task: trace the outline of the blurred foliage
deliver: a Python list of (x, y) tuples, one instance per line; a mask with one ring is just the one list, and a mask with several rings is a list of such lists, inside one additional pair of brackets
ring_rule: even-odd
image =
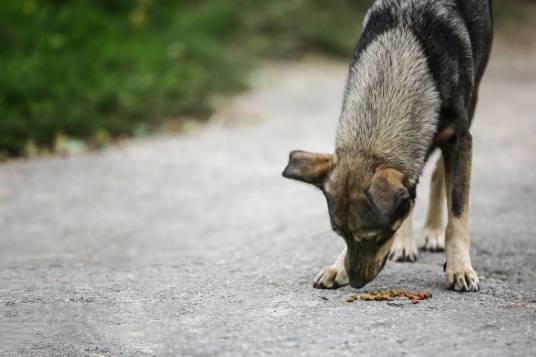
[(500, 35), (515, 36), (520, 30), (533, 32), (536, 27), (536, 1), (532, 0), (492, 0), (493, 8), (493, 12), (496, 32)]
[(0, 156), (13, 156), (45, 149), (77, 147), (75, 139), (84, 139), (96, 148), (114, 138), (145, 133), (161, 124), (166, 118), (187, 117), (205, 118), (210, 112), (210, 99), (216, 94), (227, 93), (244, 87), (247, 83), (247, 74), (257, 60), (269, 57), (293, 57), (312, 51), (338, 56), (349, 57), (358, 37), (363, 14), (372, 1), (340, 0), (107, 0), (0, 0)]
[(362, 7), (349, 0), (333, 3), (328, 0), (301, 1), (291, 0), (254, 1), (250, 0), (27, 0), (19, 1), (0, 1), (0, 151), (5, 155), (18, 155), (24, 153), (26, 148), (53, 148), (57, 137), (83, 138), (96, 143), (104, 132), (113, 137), (149, 131), (165, 118), (180, 116), (206, 117), (210, 110), (210, 97), (217, 93), (225, 93), (245, 86), (247, 71), (257, 57), (282, 55), (289, 56), (315, 49), (337, 54), (347, 53), (357, 35)]

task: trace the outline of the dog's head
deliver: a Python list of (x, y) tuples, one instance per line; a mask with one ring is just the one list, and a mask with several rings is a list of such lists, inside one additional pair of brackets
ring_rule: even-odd
[(415, 200), (414, 190), (403, 173), (395, 168), (385, 166), (375, 160), (346, 155), (317, 154), (300, 151), (290, 152), (289, 162), (283, 173), (284, 177), (298, 180), (315, 185), (322, 190), (326, 198), (332, 227), (335, 232), (344, 238), (348, 248), (345, 265), (351, 287), (359, 288), (374, 279), (384, 266), (391, 246), (393, 236), (411, 210)]

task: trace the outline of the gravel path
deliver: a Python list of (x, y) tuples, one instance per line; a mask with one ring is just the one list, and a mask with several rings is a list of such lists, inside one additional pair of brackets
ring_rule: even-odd
[[(484, 81), (474, 129), (475, 147), (471, 218), (473, 263), (481, 278), (482, 292), (461, 294), (444, 289), (443, 254), (423, 253), (415, 264), (389, 262), (378, 278), (365, 289), (400, 288), (431, 290), (435, 297), (419, 304), (384, 302), (344, 302), (355, 290), (348, 287), (333, 291), (313, 290), (311, 281), (320, 268), (333, 262), (344, 243), (330, 231), (324, 197), (308, 186), (280, 178), (290, 149), (331, 151), (346, 69), (344, 65), (319, 62), (271, 67), (257, 76), (255, 90), (232, 101), (207, 128), (186, 135), (153, 137), (129, 142), (102, 152), (62, 158), (13, 161), (0, 166), (0, 355), (5, 356), (228, 355), (326, 355), (391, 356), (395, 355), (522, 356), (535, 355), (536, 315), (536, 65), (532, 57), (496, 54)], [(425, 202), (418, 202), (415, 228), (422, 227)], [(419, 198), (427, 197), (429, 169), (419, 191)]]

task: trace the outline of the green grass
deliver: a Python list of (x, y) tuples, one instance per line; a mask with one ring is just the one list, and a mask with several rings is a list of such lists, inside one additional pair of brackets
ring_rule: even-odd
[(140, 1), (134, 6), (129, 1), (117, 2), (111, 7), (107, 1), (71, 1), (27, 2), (8, 1), (1, 3), (0, 42), (4, 44), (0, 50), (0, 149), (10, 155), (21, 154), (28, 140), (40, 147), (51, 146), (57, 133), (79, 138), (91, 138), (97, 133), (104, 130), (113, 136), (134, 134), (141, 126), (153, 126), (163, 117), (182, 114), (202, 115), (208, 112), (207, 97), (214, 93), (239, 88), (245, 67), (243, 63), (235, 63), (225, 43), (234, 34), (236, 17), (229, 5), (223, 6), (214, 1), (194, 9), (184, 5), (169, 3), (170, 10), (153, 11), (149, 2)]
[[(349, 58), (360, 32), (362, 17), (371, 1), (341, 0), (95, 0), (0, 0), (0, 157), (24, 155), (30, 149), (51, 150), (58, 139), (66, 137), (85, 141), (96, 146), (105, 139), (134, 135), (154, 130), (167, 120), (185, 117), (206, 118), (211, 113), (210, 98), (245, 88), (249, 72), (260, 59), (275, 58), (294, 58), (308, 52), (317, 52), (337, 57)], [(509, 11), (519, 13), (510, 4)]]

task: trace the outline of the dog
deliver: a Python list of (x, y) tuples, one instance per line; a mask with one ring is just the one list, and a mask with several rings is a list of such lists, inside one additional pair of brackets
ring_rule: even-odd
[[(336, 135), (334, 155), (292, 150), (282, 176), (315, 185), (325, 194), (332, 229), (346, 241), (346, 247), (334, 264), (321, 270), (312, 284), (317, 288), (335, 288), (349, 284), (358, 289), (374, 279), (383, 268), (388, 258), (398, 261), (416, 261), (417, 249), (412, 237), (412, 214), (419, 178), (428, 159), (437, 148), (441, 153), (433, 174), (429, 208), (424, 231), (425, 238), (424, 249), (446, 252), (445, 270), (448, 287), (455, 290), (473, 292), (479, 290), (479, 279), (471, 264), (468, 223), (472, 146), (470, 128), (478, 97), (478, 89), (490, 55), (493, 36), (491, 0), (376, 0), (365, 16), (362, 33), (350, 65)], [(442, 221), (445, 196), (447, 201), (448, 221), (445, 228)]]

